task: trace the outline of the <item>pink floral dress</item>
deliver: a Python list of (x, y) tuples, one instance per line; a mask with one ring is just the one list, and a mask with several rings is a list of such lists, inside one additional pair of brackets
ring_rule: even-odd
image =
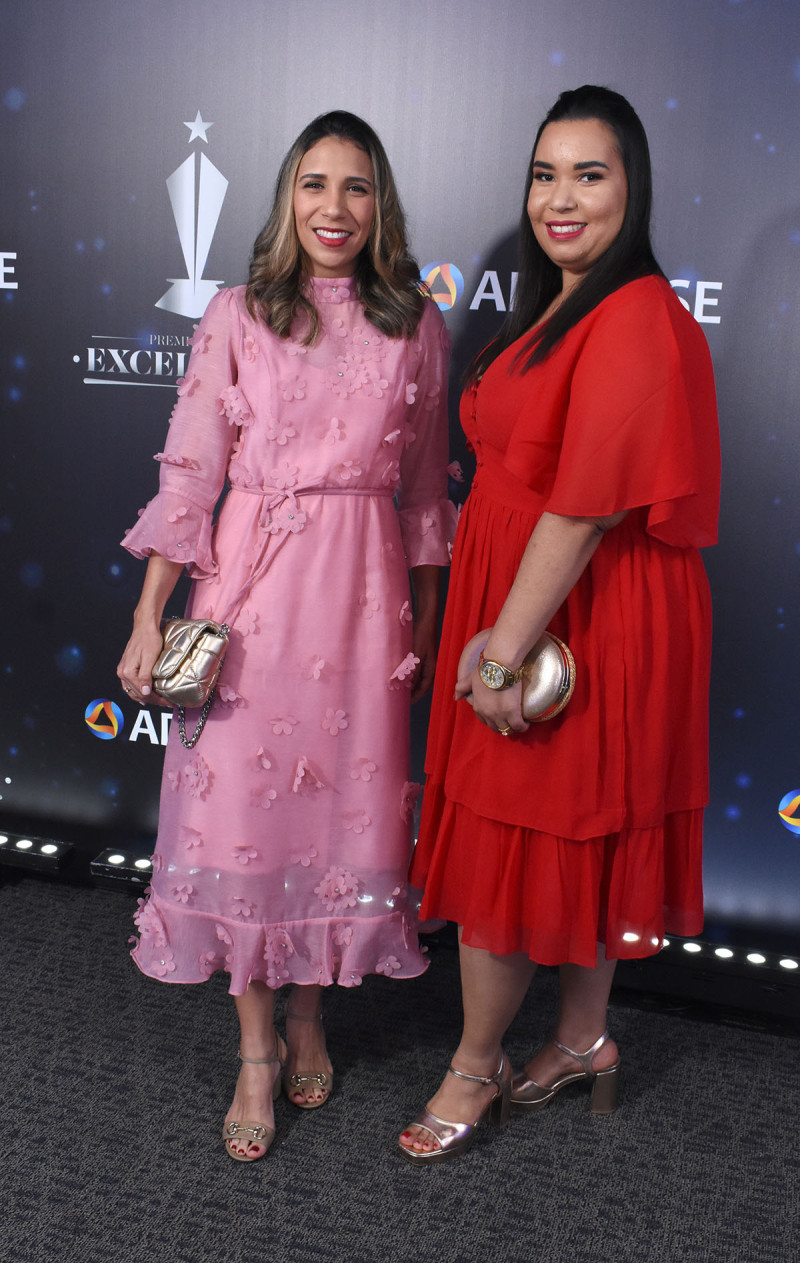
[[(425, 970), (406, 884), (416, 786), (408, 781), (410, 683), (414, 665), (408, 567), (447, 563), (454, 514), (446, 498), (446, 391), (448, 342), (440, 311), (429, 301), (413, 339), (389, 339), (368, 322), (349, 281), (314, 280), (312, 296), (322, 318), (322, 334), (314, 346), (279, 338), (247, 314), (242, 287), (216, 295), (197, 330), (162, 461), (160, 491), (123, 543), (138, 558), (152, 551), (188, 564), (194, 583), (187, 614), (230, 623), (230, 647), (207, 725), (196, 748), (186, 751), (173, 724), (167, 748), (152, 885), (137, 917), (141, 936), (132, 954), (142, 972), (172, 982), (199, 982), (218, 969), (230, 972), (230, 993), (243, 994), (252, 978), (276, 988), (287, 983), (358, 985), (367, 972), (410, 978)], [(226, 480), (230, 486), (215, 525), (211, 516)]]

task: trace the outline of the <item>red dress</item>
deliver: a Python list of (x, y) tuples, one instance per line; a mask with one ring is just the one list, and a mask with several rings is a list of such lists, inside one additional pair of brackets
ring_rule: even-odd
[[(410, 877), (425, 893), (420, 916), (458, 921), (467, 944), (501, 954), (523, 951), (539, 963), (595, 965), (597, 941), (611, 958), (638, 958), (658, 952), (665, 933), (696, 934), (702, 926), (701, 815), (708, 796), (708, 695), (711, 619), (708, 585), (698, 548), (715, 543), (719, 488), (719, 443), (712, 367), (704, 334), (662, 278), (647, 277), (621, 287), (571, 330), (548, 359), (524, 375), (512, 367), (519, 342), (500, 355), (462, 402), (462, 424), (477, 457), (477, 472), (456, 539), (431, 720), (421, 830)], [(586, 518), (630, 511), (620, 525), (608, 533), (549, 627), (571, 646), (577, 665), (576, 692), (563, 714), (506, 741), (477, 720), (467, 703), (452, 701), (458, 660), (467, 640), (496, 621), (537, 520), (543, 511)]]

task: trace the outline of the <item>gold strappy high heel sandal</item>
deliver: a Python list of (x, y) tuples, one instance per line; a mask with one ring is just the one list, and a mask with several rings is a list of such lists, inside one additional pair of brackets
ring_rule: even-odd
[(497, 1072), (491, 1078), (467, 1074), (457, 1070), (451, 1065), (446, 1072), (458, 1078), (488, 1086), (495, 1085), (497, 1089), (496, 1094), (473, 1123), (446, 1122), (424, 1109), (411, 1123), (429, 1131), (439, 1144), (438, 1149), (425, 1152), (412, 1150), (397, 1142), (401, 1152), (406, 1159), (416, 1165), (448, 1160), (466, 1152), (474, 1140), (477, 1128), (485, 1118), (499, 1128), (508, 1122), (510, 1110), (510, 1067), (504, 1055)]
[(577, 1061), (582, 1070), (563, 1075), (550, 1085), (543, 1086), (528, 1078), (523, 1072), (513, 1078), (511, 1086), (511, 1104), (519, 1108), (535, 1110), (545, 1107), (561, 1089), (571, 1083), (586, 1080), (591, 1082), (590, 1109), (594, 1115), (606, 1115), (612, 1113), (617, 1105), (620, 1074), (620, 1059), (607, 1068), (595, 1071), (591, 1066), (594, 1056), (610, 1038), (608, 1030), (584, 1053), (575, 1052), (556, 1040), (551, 1041), (557, 1048)]
[[(223, 1126), (223, 1137), (228, 1155), (236, 1161), (251, 1162), (264, 1157), (275, 1138), (275, 1128), (260, 1123), (247, 1121), (243, 1122), (232, 1121)], [(273, 1100), (277, 1100), (281, 1089), (281, 1071), (286, 1057), (286, 1046), (276, 1034), (276, 1055), (270, 1058), (256, 1059), (244, 1057), (239, 1051), (238, 1056), (241, 1062), (254, 1065), (268, 1065), (277, 1064), (280, 1068), (275, 1077), (272, 1089)], [(248, 1145), (256, 1144), (263, 1145), (264, 1153), (252, 1156), (248, 1153), (240, 1154), (234, 1152), (230, 1145), (239, 1137), (245, 1138)], [(281, 1056), (281, 1047), (283, 1047), (283, 1056)]]
[[(333, 1084), (333, 1073), (318, 1072), (314, 1074), (302, 1073), (284, 1074), (284, 1091), (290, 1102), (298, 1108), (307, 1109), (314, 1109), (319, 1108), (325, 1104), (329, 1098)], [(299, 1102), (293, 1099), (290, 1093), (301, 1090), (304, 1083), (315, 1083), (322, 1091), (324, 1096), (319, 1100), (306, 1100)], [(312, 1018), (292, 1013), (287, 1009), (285, 1016), (286, 1020), (309, 1022), (317, 1022), (322, 1025), (322, 1017), (321, 1012)]]

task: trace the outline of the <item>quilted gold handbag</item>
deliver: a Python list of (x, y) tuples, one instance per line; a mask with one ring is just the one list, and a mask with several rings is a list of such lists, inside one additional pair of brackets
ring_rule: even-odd
[[(163, 626), (163, 649), (153, 668), (153, 688), (160, 697), (178, 707), (180, 740), (186, 748), (192, 748), (200, 737), (212, 703), (215, 689), (228, 646), (229, 626), (208, 620), (173, 619)], [(191, 738), (187, 738), (185, 728), (185, 707), (202, 708), (197, 726)]]

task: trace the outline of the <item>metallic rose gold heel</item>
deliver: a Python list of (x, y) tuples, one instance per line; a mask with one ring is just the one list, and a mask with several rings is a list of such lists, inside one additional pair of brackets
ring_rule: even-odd
[(453, 1158), (467, 1151), (474, 1140), (480, 1122), (486, 1120), (498, 1127), (506, 1126), (510, 1115), (510, 1097), (511, 1077), (509, 1064), (503, 1054), (499, 1069), (491, 1078), (472, 1075), (456, 1070), (451, 1064), (447, 1072), (458, 1078), (488, 1086), (494, 1084), (498, 1091), (474, 1123), (452, 1123), (441, 1119), (426, 1110), (422, 1111), (410, 1125), (417, 1125), (430, 1132), (439, 1145), (438, 1149), (426, 1152), (410, 1150), (398, 1142), (401, 1153), (411, 1163), (420, 1166)]
[(612, 1066), (596, 1071), (591, 1066), (595, 1055), (608, 1041), (610, 1037), (607, 1030), (585, 1053), (578, 1053), (555, 1040), (553, 1042), (557, 1048), (577, 1061), (582, 1070), (563, 1075), (549, 1085), (543, 1086), (528, 1078), (522, 1073), (514, 1077), (511, 1086), (511, 1104), (519, 1108), (533, 1110), (544, 1108), (562, 1088), (569, 1084), (585, 1080), (591, 1082), (590, 1110), (594, 1115), (608, 1115), (617, 1107), (620, 1072), (619, 1058)]

